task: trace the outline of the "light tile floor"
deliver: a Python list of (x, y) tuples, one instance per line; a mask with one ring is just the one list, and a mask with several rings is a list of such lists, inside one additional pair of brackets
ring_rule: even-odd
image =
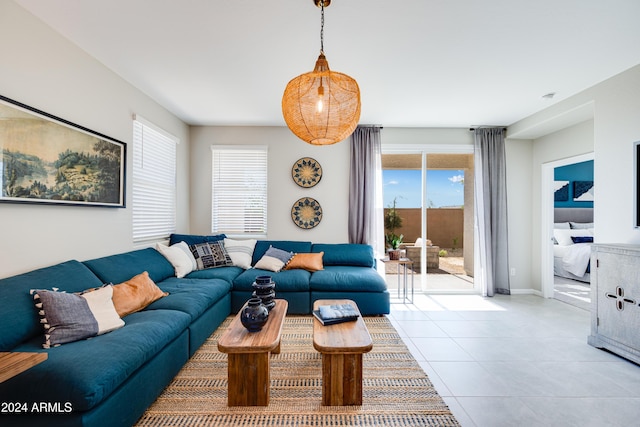
[(607, 352), (589, 346), (586, 341), (590, 331), (590, 312), (557, 300), (528, 295), (484, 297), (473, 295), (433, 295), (415, 294), (414, 304), (392, 304), (390, 319), (417, 360), (463, 427), (545, 426), (640, 426), (640, 366)]

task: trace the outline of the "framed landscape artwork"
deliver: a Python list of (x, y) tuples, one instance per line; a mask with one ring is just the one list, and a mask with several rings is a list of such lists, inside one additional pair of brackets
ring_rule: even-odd
[(0, 202), (76, 205), (125, 208), (125, 182), (126, 144), (122, 142), (2, 96), (0, 96), (0, 175), (1, 185)]

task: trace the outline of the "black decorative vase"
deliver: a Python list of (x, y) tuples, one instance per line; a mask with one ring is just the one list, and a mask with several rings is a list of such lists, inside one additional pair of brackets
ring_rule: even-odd
[(271, 276), (257, 276), (252, 286), (254, 290), (253, 297), (259, 298), (264, 306), (270, 311), (275, 305), (275, 282), (273, 282)]
[(241, 313), (240, 318), (242, 325), (250, 332), (256, 332), (260, 331), (268, 320), (269, 311), (267, 309), (259, 298), (252, 298), (248, 300), (247, 304)]

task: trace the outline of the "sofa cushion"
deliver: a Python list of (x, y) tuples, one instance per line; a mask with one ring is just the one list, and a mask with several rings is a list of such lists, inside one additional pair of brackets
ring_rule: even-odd
[(38, 337), (39, 343), (42, 344), (42, 327), (39, 322), (38, 313), (34, 307), (32, 295), (29, 294), (32, 289), (49, 289), (55, 287), (68, 292), (79, 292), (92, 287), (100, 287), (103, 283), (86, 266), (77, 261), (73, 260), (11, 277), (0, 279), (0, 337), (0, 351), (8, 351), (23, 341)]
[[(0, 384), (0, 402), (69, 402), (74, 411), (88, 411), (107, 398), (137, 370), (154, 357), (161, 350), (186, 330), (190, 322), (190, 316), (179, 311), (169, 310), (154, 310), (135, 313), (127, 317), (125, 326), (110, 333), (87, 340), (78, 341), (47, 350), (48, 360)], [(35, 338), (17, 347), (14, 351), (42, 351), (40, 338)]]
[(124, 323), (116, 311), (112, 299), (113, 287), (109, 285), (87, 292), (79, 294), (44, 290), (36, 290), (32, 291), (35, 306), (40, 316), (44, 334), (43, 348), (48, 348), (71, 342), (89, 338), (109, 332), (124, 326)]
[(275, 285), (276, 298), (278, 298), (278, 292), (288, 292), (309, 291), (309, 278), (311, 274), (307, 271), (299, 269), (293, 270), (286, 270), (275, 273), (265, 270), (253, 268), (245, 271), (235, 278), (233, 284), (233, 289), (240, 291), (253, 291), (252, 285), (257, 276), (271, 276), (273, 281), (277, 284)]
[(195, 279), (221, 279), (227, 281), (230, 285), (236, 277), (244, 271), (242, 268), (234, 266), (228, 266), (211, 269), (197, 270), (192, 272), (184, 278)]
[(223, 241), (217, 241), (215, 242), (201, 243), (189, 246), (190, 251), (195, 259), (198, 270), (228, 266), (234, 265), (229, 255), (225, 249)]
[(311, 242), (301, 241), (270, 240), (258, 240), (253, 253), (252, 261), (252, 265), (255, 265), (262, 257), (271, 246), (288, 252), (299, 253), (306, 253), (311, 252)]
[(161, 243), (156, 243), (156, 248), (174, 267), (176, 277), (181, 278), (188, 274), (192, 271), (197, 269), (196, 261), (188, 246), (185, 242), (180, 242), (170, 246), (167, 246)]
[(365, 244), (350, 244), (313, 244), (311, 252), (324, 252), (323, 260), (324, 266), (350, 266), (375, 267), (376, 264), (372, 247)]
[(323, 269), (323, 252), (318, 253), (301, 253), (295, 254), (286, 266), (284, 270), (299, 269), (303, 269), (312, 272), (318, 271)]
[(156, 250), (152, 248), (147, 248), (85, 261), (84, 264), (104, 283), (121, 283), (145, 271), (149, 273), (150, 278), (157, 283), (169, 277), (174, 276), (175, 272), (174, 268), (166, 258)]
[(214, 242), (222, 240), (227, 236), (225, 234), (213, 235), (201, 235), (179, 234), (171, 234), (169, 244), (173, 245), (182, 241), (183, 241), (189, 246), (201, 243)]
[(231, 286), (229, 282), (218, 279), (192, 279), (184, 278), (180, 279), (173, 277), (157, 284), (161, 289), (169, 293), (169, 295), (149, 305), (145, 310), (161, 310), (168, 309), (181, 311), (190, 315), (192, 321), (196, 320), (207, 310), (231, 291)]
[(135, 312), (141, 310), (153, 302), (169, 294), (162, 291), (150, 278), (146, 271), (126, 281), (113, 286), (113, 303), (118, 314), (123, 317)]
[(343, 292), (350, 291), (379, 292), (384, 292), (387, 288), (386, 283), (384, 279), (375, 269), (367, 267), (341, 266), (325, 266), (324, 270), (314, 272), (311, 276), (309, 284), (312, 290), (331, 291)]

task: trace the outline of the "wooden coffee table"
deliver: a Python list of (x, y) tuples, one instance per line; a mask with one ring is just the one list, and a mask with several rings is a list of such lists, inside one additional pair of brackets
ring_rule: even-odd
[(49, 357), (47, 353), (15, 352), (0, 352), (0, 383), (5, 381), (17, 375), (46, 360)]
[[(361, 316), (355, 321), (323, 326), (314, 316), (313, 335), (313, 347), (322, 354), (322, 404), (329, 406), (354, 405), (362, 405), (363, 354), (370, 351), (373, 346), (371, 337)], [(344, 304), (348, 303), (357, 308), (355, 302), (348, 300), (318, 300), (314, 302), (314, 311), (321, 305)]]
[(250, 332), (241, 324), (240, 317), (241, 310), (235, 317), (218, 341), (218, 350), (228, 354), (228, 406), (268, 406), (270, 397), (270, 370), (269, 357), (270, 353), (279, 354), (280, 350), (281, 332), (288, 305), (286, 300), (276, 299), (276, 304), (269, 314), (268, 321), (260, 332)]

